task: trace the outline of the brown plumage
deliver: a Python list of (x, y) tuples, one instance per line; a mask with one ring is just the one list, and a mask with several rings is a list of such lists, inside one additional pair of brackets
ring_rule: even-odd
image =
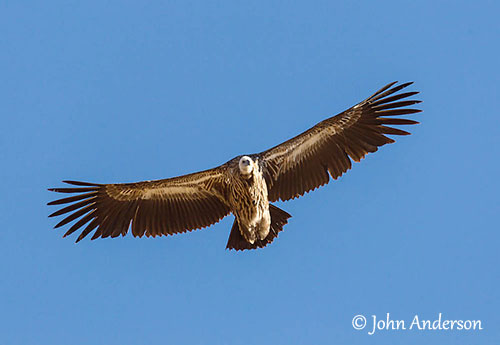
[(159, 236), (180, 233), (212, 225), (231, 213), (236, 215), (227, 245), (229, 249), (243, 250), (264, 247), (273, 241), (291, 216), (269, 202), (290, 200), (329, 182), (330, 178), (336, 179), (351, 168), (351, 159), (358, 162), (368, 153), (377, 151), (378, 147), (395, 141), (385, 135), (409, 135), (406, 131), (394, 128), (389, 125), (417, 125), (417, 121), (393, 117), (421, 112), (407, 107), (421, 102), (407, 99), (418, 92), (396, 93), (412, 83), (399, 84), (391, 83), (370, 97), (347, 110), (323, 121), (301, 134), (262, 153), (245, 156), (239, 156), (216, 168), (183, 176), (161, 180), (121, 184), (98, 184), (74, 181), (62, 181), (76, 187), (54, 188), (49, 190), (61, 193), (76, 193), (76, 195), (52, 201), (49, 205), (69, 205), (51, 214), (50, 217), (68, 214), (55, 228), (77, 221), (66, 231), (65, 236), (82, 229), (77, 242), (95, 230), (92, 238), (124, 236), (130, 228), (134, 236)]

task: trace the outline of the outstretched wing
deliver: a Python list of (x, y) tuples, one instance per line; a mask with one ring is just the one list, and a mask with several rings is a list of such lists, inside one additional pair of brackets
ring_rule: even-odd
[(419, 92), (396, 93), (412, 84), (411, 82), (393, 86), (398, 82), (394, 82), (385, 86), (370, 97), (349, 109), (337, 115), (323, 121), (301, 134), (285, 142), (258, 155), (264, 168), (264, 172), (269, 190), (269, 201), (293, 199), (329, 182), (329, 173), (334, 180), (351, 168), (351, 158), (358, 163), (367, 153), (377, 151), (378, 147), (395, 141), (384, 135), (407, 135), (411, 133), (386, 125), (410, 125), (419, 123), (412, 120), (392, 117), (416, 113), (422, 110), (406, 108), (421, 101), (406, 99)]
[(224, 167), (217, 168), (188, 175), (162, 180), (120, 184), (97, 184), (73, 181), (62, 181), (78, 187), (56, 188), (48, 190), (61, 193), (76, 193), (77, 195), (53, 201), (47, 205), (69, 205), (53, 213), (51, 217), (70, 213), (54, 227), (57, 228), (79, 218), (69, 229), (63, 237), (67, 236), (79, 229), (83, 229), (76, 242), (82, 239), (95, 229), (92, 239), (100, 237), (116, 237), (120, 235), (124, 236), (130, 227), (134, 236), (159, 236), (185, 232), (205, 227), (214, 224), (230, 213), (230, 209), (224, 201)]

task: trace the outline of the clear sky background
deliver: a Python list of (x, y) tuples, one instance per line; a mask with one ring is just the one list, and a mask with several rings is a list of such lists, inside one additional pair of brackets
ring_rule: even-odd
[[(333, 1), (311, 2), (241, 1), (98, 1), (1, 1), (0, 6), (0, 143), (1, 147), (0, 240), (0, 344), (490, 344), (499, 344), (499, 178), (499, 42), (498, 1)], [(423, 123), (410, 129), (414, 135), (401, 138), (358, 163), (344, 177), (300, 199), (278, 204), (294, 216), (275, 242), (263, 250), (239, 253), (224, 250), (233, 216), (203, 231), (154, 239), (125, 238), (75, 242), (76, 236), (63, 239), (64, 230), (52, 230), (57, 221), (46, 216), (55, 210), (45, 204), (58, 196), (45, 190), (67, 179), (112, 183), (165, 178), (214, 167), (240, 154), (260, 152), (300, 133), (321, 120), (346, 109), (391, 81), (415, 81), (424, 112), (413, 116)], [(384, 316), (409, 321), (417, 313), (421, 318), (482, 319), (483, 331), (379, 331), (374, 335), (352, 329), (351, 320), (356, 314)]]

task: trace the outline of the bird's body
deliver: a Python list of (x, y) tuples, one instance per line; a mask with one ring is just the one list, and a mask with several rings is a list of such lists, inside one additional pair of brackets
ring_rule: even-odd
[[(231, 207), (231, 211), (235, 216), (241, 233), (245, 240), (252, 244), (258, 239), (263, 241), (267, 236), (270, 229), (271, 220), (270, 216), (267, 186), (262, 172), (262, 168), (257, 161), (253, 161), (249, 156), (237, 157), (230, 162), (228, 170), (227, 199)], [(247, 174), (240, 169), (240, 162), (247, 159), (251, 168)], [(238, 163), (236, 167), (234, 163)]]
[(61, 193), (78, 193), (73, 196), (53, 201), (49, 205), (70, 204), (50, 215), (70, 214), (57, 224), (56, 228), (77, 220), (64, 235), (66, 236), (85, 226), (76, 242), (95, 230), (92, 238), (124, 236), (131, 229), (133, 236), (159, 236), (185, 232), (205, 227), (215, 223), (230, 213), (236, 215), (226, 248), (239, 250), (263, 247), (273, 241), (291, 216), (271, 203), (278, 200), (290, 200), (329, 182), (330, 178), (336, 179), (351, 168), (351, 159), (358, 162), (369, 152), (376, 152), (378, 147), (394, 141), (384, 134), (405, 135), (410, 133), (386, 125), (409, 125), (419, 123), (413, 120), (396, 118), (391, 116), (417, 113), (421, 110), (406, 107), (420, 102), (415, 100), (402, 100), (418, 92), (395, 93), (412, 83), (395, 86), (391, 83), (360, 103), (336, 116), (326, 119), (305, 132), (262, 153), (237, 157), (218, 167), (192, 174), (162, 180), (120, 184), (101, 184), (73, 181), (63, 181), (78, 187), (49, 189)]

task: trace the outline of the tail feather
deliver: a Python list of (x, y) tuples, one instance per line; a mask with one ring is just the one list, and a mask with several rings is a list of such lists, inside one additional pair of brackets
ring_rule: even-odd
[(235, 219), (231, 230), (226, 249), (232, 249), (239, 250), (263, 248), (273, 241), (283, 229), (283, 226), (288, 223), (288, 219), (292, 216), (285, 211), (269, 203), (269, 208), (271, 219), (271, 224), (269, 233), (266, 238), (262, 240), (258, 239), (252, 244), (246, 241), (244, 237), (242, 236), (239, 228), (238, 221)]

